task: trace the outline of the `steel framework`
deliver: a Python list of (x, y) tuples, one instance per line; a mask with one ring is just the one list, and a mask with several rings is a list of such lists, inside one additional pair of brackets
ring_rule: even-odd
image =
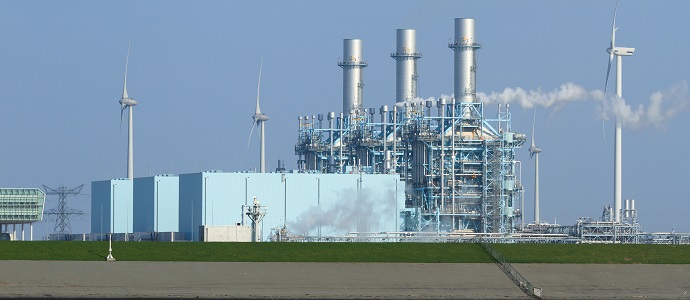
[[(387, 106), (380, 107), (380, 122), (374, 122), (376, 109), (365, 109), (362, 113), (346, 116), (342, 114), (336, 118), (334, 113), (329, 114), (329, 128), (322, 128), (322, 115), (299, 117), (298, 143), (295, 147), (299, 171), (306, 172), (341, 173), (355, 172), (399, 174), (408, 187), (406, 194), (406, 208), (403, 212), (404, 221), (400, 230), (447, 232), (462, 230), (486, 233), (509, 233), (514, 231), (521, 215), (518, 209), (523, 190), (516, 172), (515, 150), (523, 145), (527, 138), (524, 134), (512, 132), (510, 110), (499, 111), (496, 119), (484, 118), (483, 103), (457, 103), (441, 99), (434, 101), (402, 102), (389, 111)], [(433, 106), (438, 107), (438, 113), (432, 114)]]
[(61, 186), (56, 189), (51, 188), (45, 185), (43, 185), (47, 195), (58, 195), (58, 199), (59, 199), (57, 208), (50, 209), (45, 211), (44, 214), (47, 220), (55, 220), (54, 233), (58, 235), (58, 237), (72, 234), (70, 220), (71, 216), (77, 216), (85, 214), (82, 211), (72, 208), (67, 205), (67, 195), (78, 195), (83, 187), (83, 184), (74, 188), (68, 188), (64, 186)]

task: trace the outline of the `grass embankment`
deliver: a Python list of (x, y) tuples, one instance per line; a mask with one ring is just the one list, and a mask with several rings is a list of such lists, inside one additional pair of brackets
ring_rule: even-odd
[(690, 264), (690, 245), (673, 245), (625, 244), (621, 245), (603, 244), (496, 244), (492, 246), (511, 263), (558, 263), (581, 264)]
[[(113, 256), (119, 261), (202, 261), (225, 262), (394, 262), (417, 263), (489, 263), (493, 260), (476, 244), (395, 243), (167, 243), (145, 242), (113, 242)], [(33, 241), (35, 242), (0, 242), (0, 260), (76, 260), (83, 261), (104, 260), (108, 253), (108, 242)]]
[[(167, 243), (145, 242), (113, 242), (113, 256), (120, 261), (196, 261), (219, 262), (389, 262), (412, 263), (491, 263), (492, 259), (476, 244), (436, 243)], [(512, 263), (629, 264), (633, 263), (652, 264), (690, 264), (690, 245), (612, 245), (590, 244), (495, 244), (492, 246)], [(60, 260), (89, 261), (106, 260), (108, 242), (92, 242), (46, 241), (16, 242), (0, 242), (0, 260)]]

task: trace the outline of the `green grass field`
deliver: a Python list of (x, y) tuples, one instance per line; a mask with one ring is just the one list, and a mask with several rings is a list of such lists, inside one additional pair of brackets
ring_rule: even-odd
[[(491, 263), (492, 259), (476, 244), (447, 243), (443, 244), (427, 243), (166, 243), (144, 242), (113, 242), (113, 256), (119, 261), (200, 261), (223, 262), (393, 262), (416, 263)], [(605, 264), (609, 263), (626, 264), (634, 263), (657, 264), (690, 264), (690, 246), (654, 245), (571, 245), (549, 244), (495, 244), (492, 246), (513, 263), (552, 263)], [(30, 242), (0, 242), (0, 260), (60, 260), (93, 261), (104, 260), (108, 253), (108, 242), (102, 242), (36, 241)]]

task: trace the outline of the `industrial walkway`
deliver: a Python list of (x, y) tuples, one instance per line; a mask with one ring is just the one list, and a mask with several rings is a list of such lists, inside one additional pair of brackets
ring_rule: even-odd
[[(143, 262), (0, 261), (0, 297), (9, 298), (26, 297), (95, 298), (198, 298), (273, 299), (528, 299), (495, 264), (419, 264), (397, 263), (241, 263)], [(535, 285), (543, 288), (543, 298), (593, 299), (642, 297), (647, 298), (690, 298), (690, 265), (590, 265), (516, 264), (516, 268)]]

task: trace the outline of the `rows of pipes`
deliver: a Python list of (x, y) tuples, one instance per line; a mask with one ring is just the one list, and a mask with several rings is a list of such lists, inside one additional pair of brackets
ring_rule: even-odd
[(298, 167), (301, 172), (344, 173), (352, 172), (398, 174), (406, 183), (406, 207), (401, 213), (401, 231), (473, 232), (484, 233), (511, 233), (518, 229), (522, 216), (523, 190), (519, 176), (520, 162), (515, 159), (515, 150), (525, 143), (526, 135), (512, 131), (509, 106), (499, 107), (495, 118), (485, 117), (483, 104), (476, 97), (477, 50), (482, 46), (475, 41), (475, 19), (457, 18), (455, 22), (455, 40), (447, 46), (454, 51), (454, 98), (423, 100), (417, 96), (417, 61), (422, 55), (416, 48), (416, 31), (412, 29), (397, 29), (397, 51), (390, 56), (396, 60), (396, 105), (364, 109), (362, 69), (369, 65), (362, 57), (362, 41), (358, 39), (345, 39), (343, 60), (337, 64), (343, 69), (343, 111), (338, 114), (330, 112), (326, 115), (327, 123), (325, 128), (323, 114), (299, 117), (299, 134), (295, 152), (298, 157)]

